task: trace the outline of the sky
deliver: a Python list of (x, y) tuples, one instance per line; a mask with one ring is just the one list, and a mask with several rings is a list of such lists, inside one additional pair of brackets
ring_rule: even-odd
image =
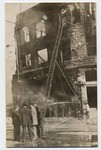
[[(37, 4), (35, 3), (6, 3), (5, 6), (5, 24), (6, 30), (5, 32), (6, 36), (5, 34), (6, 42), (6, 93), (7, 91), (6, 96), (6, 104), (8, 104), (12, 102), (12, 97), (11, 86), (12, 76), (14, 73), (16, 68), (15, 57), (15, 46), (14, 31), (15, 24), (14, 24), (16, 20), (16, 15), (34, 6), (35, 5)], [(10, 23), (11, 22), (13, 23)]]

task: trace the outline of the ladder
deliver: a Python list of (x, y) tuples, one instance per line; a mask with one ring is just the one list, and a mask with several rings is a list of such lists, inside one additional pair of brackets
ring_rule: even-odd
[(47, 77), (45, 90), (44, 95), (45, 97), (49, 98), (52, 84), (54, 74), (56, 63), (57, 58), (60, 44), (62, 35), (63, 27), (64, 26), (62, 21), (62, 17), (60, 13), (59, 16), (59, 25), (57, 34), (55, 43), (52, 54), (49, 68), (48, 75)]

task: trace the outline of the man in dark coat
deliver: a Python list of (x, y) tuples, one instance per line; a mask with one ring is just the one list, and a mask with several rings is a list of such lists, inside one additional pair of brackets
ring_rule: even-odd
[(20, 114), (20, 118), (22, 127), (22, 132), (21, 141), (24, 141), (25, 137), (25, 136), (26, 126), (27, 128), (29, 133), (30, 141), (31, 139), (31, 129), (32, 121), (32, 117), (31, 110), (28, 108), (26, 103), (24, 101), (23, 105), (23, 109), (22, 107)]
[(18, 140), (16, 141), (20, 140), (20, 122), (19, 111), (19, 107), (17, 105), (12, 112), (12, 122), (14, 129), (14, 139), (15, 141)]

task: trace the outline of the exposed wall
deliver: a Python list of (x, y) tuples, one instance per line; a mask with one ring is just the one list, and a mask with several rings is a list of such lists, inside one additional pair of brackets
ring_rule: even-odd
[(71, 57), (72, 61), (74, 59), (85, 58), (83, 57), (87, 56), (87, 50), (85, 37), (84, 30), (83, 24), (82, 26), (79, 22), (78, 24), (71, 25), (71, 27), (69, 29), (70, 35), (71, 49)]
[[(17, 18), (16, 24), (17, 24), (15, 28), (15, 35), (17, 36), (17, 40), (18, 56), (19, 70), (20, 72), (29, 71), (29, 70), (39, 68), (43, 66), (43, 63), (42, 66), (41, 66), (38, 61), (38, 51), (43, 49), (47, 49), (47, 58), (49, 63), (51, 56), (55, 41), (58, 27), (58, 11), (59, 11), (55, 5), (52, 5), (57, 9), (54, 11), (53, 7), (47, 5), (43, 5), (45, 6), (39, 7), (37, 9), (37, 6), (30, 9), (18, 15)], [(45, 34), (47, 35), (37, 38), (36, 32), (41, 29), (36, 29), (37, 24), (44, 19), (45, 25)], [(29, 33), (29, 42), (24, 42), (24, 36), (22, 30), (23, 27), (28, 27)], [(27, 54), (31, 54), (31, 59), (32, 65), (28, 67), (24, 66), (23, 65), (25, 60), (25, 55), (29, 55)], [(42, 18), (46, 15), (47, 18), (46, 19)], [(46, 9), (43, 8), (46, 7)], [(44, 27), (44, 24), (43, 25)]]

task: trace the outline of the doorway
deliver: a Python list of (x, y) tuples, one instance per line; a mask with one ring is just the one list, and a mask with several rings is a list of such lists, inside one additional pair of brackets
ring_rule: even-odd
[(87, 87), (87, 91), (88, 103), (90, 108), (97, 108), (97, 87), (95, 86), (93, 87)]

